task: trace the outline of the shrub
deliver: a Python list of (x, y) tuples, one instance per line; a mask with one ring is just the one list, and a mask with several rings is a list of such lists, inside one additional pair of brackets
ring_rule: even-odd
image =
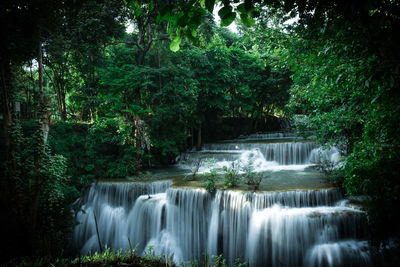
[(265, 176), (264, 174), (259, 172), (255, 172), (253, 166), (251, 165), (247, 165), (241, 168), (244, 173), (242, 177), (243, 177), (244, 181), (247, 185), (252, 186), (254, 190), (258, 190), (259, 188), (259, 186), (262, 180)]
[(325, 176), (328, 181), (333, 184), (337, 186), (341, 186), (343, 185), (344, 177), (344, 173), (343, 168), (339, 168), (337, 163), (333, 162), (329, 160), (324, 160), (326, 161), (320, 161), (316, 163), (315, 168), (324, 173)]
[(216, 185), (217, 171), (214, 169), (213, 169), (209, 171), (211, 172), (206, 173), (205, 176), (205, 180), (203, 184), (203, 186), (205, 186), (208, 192), (213, 193), (214, 193), (216, 189)]
[(135, 174), (140, 167), (140, 161), (141, 155), (136, 151), (131, 139), (128, 137), (130, 133), (126, 128), (121, 120), (115, 119), (104, 119), (91, 126), (86, 124), (62, 122), (57, 123), (51, 127), (49, 135), (49, 143), (52, 149), (55, 153), (63, 155), (67, 160), (68, 167), (67, 174), (72, 177), (73, 182), (80, 188), (97, 179), (102, 178), (114, 178), (125, 177)]
[(232, 162), (231, 167), (224, 166), (223, 169), (224, 173), (225, 171), (224, 178), (224, 183), (225, 187), (229, 188), (231, 187), (235, 187), (239, 184), (240, 180), (239, 169), (239, 165)]
[(28, 249), (34, 250), (40, 254), (57, 255), (60, 253), (60, 247), (64, 247), (74, 223), (71, 205), (79, 195), (78, 191), (67, 174), (67, 167), (66, 158), (61, 155), (53, 154), (47, 144), (44, 144), (43, 138), (43, 134), (40, 123), (36, 123), (36, 131), (30, 136), (25, 136), (20, 125), (17, 121), (12, 127), (12, 135), (15, 142), (15, 157), (16, 171), (13, 176), (13, 180), (8, 189), (13, 193), (13, 199), (9, 200), (9, 207), (10, 216), (15, 216), (20, 224), (21, 229), (27, 230), (28, 236), (25, 236), (24, 244), (29, 245)]

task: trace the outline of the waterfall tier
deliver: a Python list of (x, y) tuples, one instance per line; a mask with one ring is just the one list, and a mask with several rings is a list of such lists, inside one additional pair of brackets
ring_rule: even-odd
[(139, 196), (147, 194), (153, 194), (165, 192), (172, 184), (172, 181), (168, 180), (167, 181), (145, 182), (101, 182), (92, 184), (87, 194), (84, 195), (82, 201), (85, 205), (96, 206), (95, 202), (96, 203), (100, 203), (107, 204), (111, 206), (121, 206), (126, 208), (130, 208), (134, 203)]
[[(119, 187), (112, 183), (102, 183), (94, 184), (86, 197), (86, 203), (78, 217), (81, 224), (75, 228), (74, 239), (83, 254), (99, 250), (93, 213), (96, 213), (101, 243), (107, 247), (129, 249), (128, 236), (133, 246), (137, 245), (138, 253), (144, 253), (151, 245), (157, 254), (173, 255), (175, 262), (181, 262), (199, 259), (205, 254), (214, 255), (223, 253), (231, 265), (237, 257), (253, 266), (306, 266), (305, 263), (317, 264), (326, 261), (329, 245), (341, 240), (352, 243), (352, 248), (356, 249), (358, 239), (364, 236), (360, 221), (363, 213), (357, 209), (344, 205), (339, 191), (335, 189), (317, 190), (300, 190), (281, 192), (247, 193), (218, 190), (214, 196), (203, 189), (175, 188), (168, 188), (162, 193), (155, 191), (169, 186), (170, 182), (150, 183), (146, 190), (153, 189), (153, 193), (145, 192), (132, 203), (132, 197), (126, 197), (127, 192), (135, 193), (146, 188), (140, 183), (127, 183)], [(332, 253), (338, 253), (342, 250), (332, 246)], [(106, 192), (113, 192), (109, 198)], [(335, 260), (345, 259), (348, 255)], [(95, 194), (93, 190), (100, 193)]]
[[(260, 135), (250, 136), (245, 138), (218, 143), (204, 144), (200, 151), (193, 150), (181, 154), (180, 159), (180, 166), (184, 168), (191, 168), (190, 166), (195, 164), (200, 161), (200, 172), (207, 172), (210, 168), (210, 159), (214, 162), (212, 168), (220, 168), (234, 164), (241, 167), (248, 166), (259, 172), (262, 171), (297, 170), (303, 169), (311, 164), (328, 161), (335, 162), (339, 162), (339, 152), (334, 146), (330, 149), (323, 149), (319, 147), (313, 142), (307, 141), (293, 142), (289, 142), (288, 138), (294, 138), (289, 134), (280, 133), (278, 134)], [(279, 138), (279, 139), (272, 140), (272, 138)]]
[(315, 143), (311, 142), (287, 142), (285, 143), (225, 143), (205, 144), (202, 149), (202, 153), (206, 152), (210, 154), (214, 153), (223, 152), (230, 153), (238, 152), (253, 151), (257, 150), (260, 151), (266, 161), (274, 161), (281, 165), (301, 164), (305, 164), (309, 163), (309, 157), (312, 150), (316, 147)]

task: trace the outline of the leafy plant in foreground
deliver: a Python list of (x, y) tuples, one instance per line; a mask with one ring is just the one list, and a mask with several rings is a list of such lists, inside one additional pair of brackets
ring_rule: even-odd
[(229, 188), (231, 187), (235, 187), (239, 184), (240, 180), (239, 169), (239, 165), (235, 165), (235, 164), (236, 163), (232, 162), (231, 167), (223, 166), (223, 171), (225, 172), (224, 177), (224, 183), (225, 187)]
[(251, 165), (246, 165), (241, 168), (244, 173), (242, 177), (243, 177), (246, 184), (250, 186), (253, 186), (254, 190), (258, 190), (260, 184), (262, 180), (265, 176), (263, 173), (254, 171), (254, 167)]
[(208, 192), (213, 193), (214, 193), (216, 189), (216, 185), (217, 171), (214, 169), (213, 169), (209, 171), (211, 172), (206, 173), (205, 176), (205, 180), (203, 184), (203, 186), (205, 186)]
[(26, 248), (48, 255), (58, 255), (60, 247), (64, 246), (74, 222), (71, 210), (71, 203), (77, 198), (79, 194), (77, 190), (71, 183), (70, 178), (67, 174), (67, 165), (66, 158), (61, 155), (51, 153), (49, 146), (43, 142), (43, 134), (40, 123), (35, 124), (35, 130), (32, 136), (27, 137), (23, 132), (20, 124), (17, 122), (12, 125), (12, 133), (15, 143), (15, 162), (17, 171), (14, 176), (14, 183), (13, 187), (8, 189), (15, 195), (9, 205), (9, 216), (18, 218), (21, 230), (25, 228), (32, 247)]
[(210, 171), (206, 173), (205, 174), (205, 180), (203, 184), (206, 188), (210, 193), (214, 193), (216, 189), (216, 181), (218, 173), (217, 174), (217, 169), (213, 168), (211, 167), (213, 167), (215, 163), (215, 159), (213, 157), (212, 159), (208, 159), (206, 166), (208, 168), (210, 168)]

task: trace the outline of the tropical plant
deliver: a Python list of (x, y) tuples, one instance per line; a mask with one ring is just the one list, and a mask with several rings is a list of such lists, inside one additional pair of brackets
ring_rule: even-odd
[(239, 183), (240, 182), (240, 178), (239, 171), (240, 165), (234, 162), (232, 162), (230, 167), (224, 166), (223, 165), (224, 177), (224, 184), (226, 188), (236, 187)]

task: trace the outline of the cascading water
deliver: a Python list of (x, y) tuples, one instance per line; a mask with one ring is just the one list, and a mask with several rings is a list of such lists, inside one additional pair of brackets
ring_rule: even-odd
[(207, 156), (215, 158), (219, 155), (225, 155), (227, 161), (228, 160), (237, 159), (243, 152), (250, 151), (259, 151), (266, 161), (274, 161), (281, 165), (304, 164), (309, 163), (309, 156), (312, 150), (317, 146), (312, 142), (299, 142), (295, 143), (291, 142), (286, 142), (284, 143), (226, 143), (206, 144), (200, 152), (195, 151), (184, 154), (183, 157), (187, 160), (192, 157), (196, 158), (197, 157)]
[[(75, 244), (83, 254), (100, 250), (98, 238), (102, 244), (115, 249), (129, 249), (129, 242), (137, 248), (137, 253), (145, 253), (150, 247), (158, 254), (172, 255), (175, 262), (179, 263), (201, 259), (205, 254), (212, 255), (223, 254), (229, 264), (233, 264), (237, 258), (254, 266), (369, 266), (371, 262), (367, 244), (363, 239), (365, 235), (361, 221), (364, 214), (359, 208), (347, 204), (338, 189), (328, 188), (249, 192), (218, 190), (212, 195), (204, 189), (172, 187), (173, 182), (168, 180), (149, 183), (126, 182), (122, 183), (105, 182), (94, 184), (83, 198), (83, 211), (78, 214), (79, 225), (75, 228), (74, 235)], [(259, 161), (258, 169), (272, 170), (271, 175), (280, 173), (266, 166), (288, 166), (298, 164), (309, 166), (317, 156), (329, 159), (338, 151), (333, 150), (329, 151), (319, 150), (313, 143), (303, 142), (290, 145), (287, 141), (287, 136), (282, 136), (282, 143), (233, 143), (209, 145), (198, 153), (189, 153), (190, 157), (197, 157), (205, 151), (224, 152), (241, 151), (230, 159), (220, 158), (217, 163), (240, 160), (244, 164), (254, 164)], [(270, 158), (262, 147), (269, 145), (275, 154)], [(94, 213), (98, 221), (99, 238), (97, 237)], [(295, 171), (300, 177), (304, 172)], [(285, 144), (275, 150), (274, 145), (279, 146)]]
[(208, 160), (213, 159), (216, 161), (213, 167), (220, 168), (223, 166), (228, 166), (235, 162), (238, 165), (252, 165), (255, 171), (301, 170), (315, 163), (327, 161), (339, 162), (339, 152), (334, 146), (330, 149), (324, 149), (318, 146), (313, 142), (297, 138), (292, 133), (274, 133), (272, 134), (257, 134), (246, 137), (242, 137), (236, 140), (230, 140), (218, 143), (205, 144), (200, 151), (193, 150), (182, 154), (180, 157), (180, 165), (184, 168), (190, 168), (190, 164), (199, 160), (202, 160), (199, 172), (204, 172), (209, 170), (209, 165)]

